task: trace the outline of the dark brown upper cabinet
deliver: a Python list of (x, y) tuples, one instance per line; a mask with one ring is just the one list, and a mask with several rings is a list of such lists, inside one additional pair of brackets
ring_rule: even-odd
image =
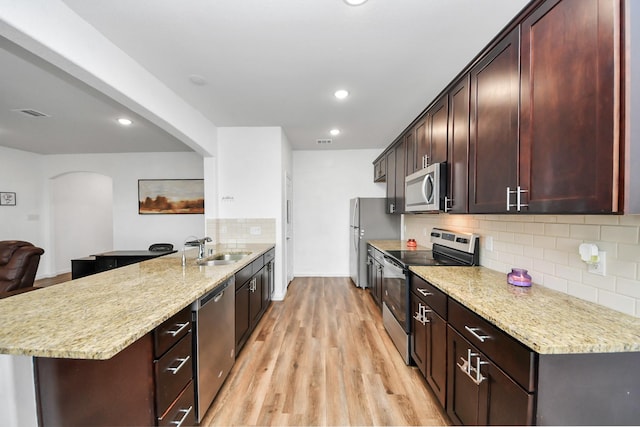
[(469, 157), (469, 75), (467, 74), (458, 81), (452, 88), (449, 93), (448, 160), (448, 171), (447, 194), (445, 202), (445, 211), (452, 213), (468, 213), (468, 179)]
[(516, 190), (517, 184), (518, 149), (519, 77), (519, 32), (516, 28), (491, 50), (470, 72), (470, 154), (469, 177), (469, 211), (473, 213), (505, 212), (507, 203), (506, 192)]
[(404, 138), (405, 150), (406, 154), (405, 173), (405, 177), (415, 172), (419, 169), (416, 159), (416, 127), (409, 129), (406, 134)]
[(619, 57), (619, 2), (611, 0), (548, 0), (522, 22), (521, 69), (520, 161), (519, 186), (524, 189), (529, 212), (542, 213), (608, 213), (620, 211), (618, 190), (619, 168), (616, 154), (619, 150), (619, 139), (617, 106), (621, 104), (619, 90), (616, 82), (620, 72)]
[(421, 169), (430, 164), (447, 161), (448, 115), (448, 96), (445, 94), (429, 107), (423, 119), (415, 125), (416, 140), (416, 153), (415, 157), (416, 165), (415, 171)]

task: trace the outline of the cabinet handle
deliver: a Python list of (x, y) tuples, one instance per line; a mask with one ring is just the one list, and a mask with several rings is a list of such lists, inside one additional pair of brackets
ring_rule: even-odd
[(426, 297), (429, 296), (433, 296), (433, 293), (428, 292), (426, 289), (418, 288), (417, 287), (417, 291), (421, 294)]
[(450, 211), (448, 210), (451, 210), (453, 206), (453, 199), (451, 199), (446, 196), (445, 195), (444, 202), (444, 212), (446, 213)]
[(186, 322), (181, 324), (177, 324), (175, 325), (179, 328), (175, 330), (168, 330), (163, 333), (165, 333), (170, 335), (173, 337), (174, 337), (180, 333), (183, 330), (190, 324), (190, 322)]
[[(528, 207), (528, 204), (523, 204), (521, 198), (522, 193), (528, 193), (528, 190), (524, 190), (518, 185), (514, 191), (510, 190), (510, 187), (507, 187), (507, 199), (506, 210), (509, 211), (511, 207), (515, 207), (518, 212), (524, 207)], [(516, 194), (516, 204), (511, 204), (510, 202), (511, 194)]]
[[(467, 357), (466, 361), (461, 355), (462, 366), (460, 363), (456, 363), (460, 370), (468, 376), (470, 380), (474, 382), (478, 386), (486, 379), (488, 379), (481, 374), (481, 366), (489, 363), (481, 361), (480, 355), (477, 353), (473, 353), (469, 348), (467, 352)], [(472, 367), (471, 361), (472, 357), (476, 357), (476, 367)], [(475, 371), (475, 376), (471, 374)]]
[(180, 420), (178, 421), (171, 421), (170, 424), (175, 424), (176, 426), (177, 427), (181, 427), (184, 422), (188, 416), (191, 412), (193, 408), (193, 406), (191, 406), (187, 409), (181, 409), (177, 412), (183, 412), (184, 414)]
[(465, 329), (470, 333), (477, 339), (481, 342), (484, 343), (486, 339), (490, 338), (490, 336), (484, 335), (480, 335), (476, 332), (481, 330), (478, 328), (472, 328), (468, 326), (465, 325)]
[(176, 375), (183, 366), (190, 360), (190, 355), (185, 358), (177, 359), (175, 360), (180, 362), (178, 366), (174, 367), (170, 367), (166, 368), (166, 371), (170, 371), (173, 375)]

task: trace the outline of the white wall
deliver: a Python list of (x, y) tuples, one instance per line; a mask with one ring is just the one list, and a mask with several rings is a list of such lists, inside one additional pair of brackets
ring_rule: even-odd
[[(284, 260), (284, 233), (283, 229), (285, 209), (284, 193), (286, 173), (291, 173), (291, 149), (287, 138), (280, 127), (239, 127), (235, 128), (218, 128), (218, 139), (217, 185), (217, 217), (221, 219), (244, 218), (274, 218), (276, 231), (275, 283), (273, 300), (283, 300), (286, 292), (286, 264)], [(205, 161), (205, 173), (208, 177), (211, 173), (212, 162)], [(207, 187), (207, 197), (213, 194), (213, 188)], [(207, 217), (212, 218), (211, 214), (207, 211)]]
[(379, 149), (369, 150), (293, 151), (293, 186), (294, 200), (293, 204), (294, 256), (294, 276), (349, 276), (349, 200), (356, 197), (385, 197), (386, 191), (385, 183), (373, 183), (373, 161), (380, 153)]

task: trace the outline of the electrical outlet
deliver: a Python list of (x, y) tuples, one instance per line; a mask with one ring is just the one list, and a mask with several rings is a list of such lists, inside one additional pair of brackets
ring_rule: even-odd
[(588, 271), (591, 273), (603, 276), (607, 275), (606, 274), (606, 252), (604, 251), (600, 251), (598, 252), (599, 262), (596, 264), (588, 264)]
[(488, 251), (493, 251), (493, 237), (491, 236), (486, 236), (485, 239), (485, 249)]
[(250, 234), (253, 235), (261, 235), (261, 227), (259, 226), (254, 226), (250, 228)]

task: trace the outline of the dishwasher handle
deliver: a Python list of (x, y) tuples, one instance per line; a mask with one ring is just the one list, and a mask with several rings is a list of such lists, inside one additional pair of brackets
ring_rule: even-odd
[(235, 282), (233, 277), (221, 285), (217, 287), (202, 297), (197, 301), (197, 310), (203, 307), (207, 304), (211, 302), (215, 303), (219, 301), (222, 297), (224, 293), (231, 284)]

